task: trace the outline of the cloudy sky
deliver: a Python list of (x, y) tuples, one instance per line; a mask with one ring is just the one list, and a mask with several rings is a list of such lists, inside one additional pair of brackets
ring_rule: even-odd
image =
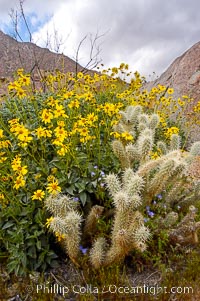
[[(101, 50), (99, 56), (106, 67), (118, 66), (122, 62), (128, 63), (132, 71), (138, 70), (143, 76), (154, 78), (162, 73), (172, 62), (178, 56), (179, 56), (194, 44), (200, 40), (200, 0), (170, 0), (166, 1), (156, 0), (25, 0), (23, 7), (33, 35), (33, 39), (36, 44), (40, 46), (45, 46), (48, 44), (54, 51), (60, 44), (60, 51), (72, 58), (75, 58), (78, 45), (83, 38), (87, 36), (82, 45), (79, 52), (80, 63), (85, 64), (89, 59), (91, 44), (91, 40), (94, 41), (96, 34), (99, 38), (96, 44)], [(18, 0), (0, 0), (0, 29), (7, 33), (12, 34), (13, 29), (9, 15), (11, 9), (18, 10)], [(27, 32), (23, 24), (19, 22), (21, 35), (26, 41), (27, 37)]]

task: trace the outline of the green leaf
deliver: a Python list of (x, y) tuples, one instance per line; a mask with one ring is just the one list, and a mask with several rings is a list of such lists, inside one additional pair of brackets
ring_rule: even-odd
[(43, 221), (43, 217), (42, 210), (40, 209), (38, 209), (37, 214), (35, 216), (35, 222), (39, 224), (40, 223)]
[(75, 194), (74, 193), (74, 187), (75, 189), (74, 185), (70, 185), (69, 187), (64, 190), (71, 195)]
[(82, 204), (84, 206), (86, 203), (87, 198), (87, 194), (85, 192), (81, 192), (79, 196)]
[(37, 257), (36, 249), (34, 245), (32, 245), (28, 250), (27, 255), (29, 255), (29, 257), (36, 259)]
[(36, 243), (36, 246), (38, 250), (41, 250), (41, 241), (39, 239)]
[(80, 193), (85, 190), (85, 185), (82, 183), (75, 183), (75, 187), (78, 188), (78, 192)]
[(26, 267), (27, 263), (27, 259), (26, 254), (22, 253), (24, 254), (20, 254), (22, 255), (20, 256), (23, 267)]
[(13, 221), (10, 221), (6, 222), (2, 228), (2, 230), (4, 230), (14, 225), (14, 222)]
[(97, 180), (92, 181), (91, 183), (94, 187), (95, 189), (97, 186)]

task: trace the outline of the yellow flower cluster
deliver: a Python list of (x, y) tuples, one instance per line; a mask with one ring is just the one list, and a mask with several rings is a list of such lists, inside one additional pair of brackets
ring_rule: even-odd
[(43, 137), (45, 138), (53, 136), (52, 135), (52, 131), (47, 129), (46, 127), (40, 127), (42, 126), (38, 127), (35, 131), (36, 134), (38, 138), (39, 139)]
[(200, 112), (200, 101), (198, 101), (196, 106), (194, 106), (193, 111), (196, 112)]
[(4, 194), (2, 193), (0, 193), (0, 204), (4, 209), (9, 203), (10, 202), (6, 199)]
[(7, 154), (4, 152), (0, 152), (0, 164), (5, 162), (7, 159), (7, 157), (5, 155)]
[[(27, 120), (28, 112), (17, 115), (15, 106), (13, 113), (16, 118), (8, 121), (9, 127), (6, 132), (4, 125), (0, 130), (0, 160), (1, 166), (9, 165), (9, 159), (10, 145), (15, 149), (15, 153), (28, 154), (29, 150), (31, 155), (26, 162), (31, 161), (30, 167), (23, 166), (21, 160), (24, 156), (17, 155), (12, 162), (10, 170), (14, 180), (14, 190), (25, 186), (25, 177), (28, 169), (37, 185), (35, 189), (27, 185), (27, 189), (31, 194), (32, 200), (38, 200), (42, 201), (47, 193), (56, 193), (61, 191), (60, 166), (54, 173), (50, 171), (53, 167), (43, 169), (43, 164), (39, 160), (57, 160), (64, 163), (65, 168), (75, 161), (80, 151), (88, 156), (88, 161), (95, 156), (92, 151), (100, 148), (102, 138), (109, 146), (112, 138), (119, 139), (125, 144), (135, 139), (129, 132), (115, 133), (112, 128), (121, 118), (119, 111), (130, 105), (140, 105), (146, 108), (144, 110), (156, 113), (160, 116), (159, 131), (166, 139), (170, 139), (172, 134), (180, 132), (178, 127), (167, 127), (167, 122), (170, 115), (178, 109), (185, 109), (189, 100), (187, 96), (183, 96), (176, 101), (172, 97), (174, 90), (161, 85), (154, 87), (149, 91), (142, 89), (144, 80), (137, 71), (129, 78), (131, 73), (127, 64), (122, 63), (118, 68), (114, 67), (92, 75), (81, 72), (64, 74), (58, 71), (53, 74), (48, 74), (44, 76), (45, 93), (38, 92), (31, 92), (31, 80), (29, 75), (25, 75), (22, 69), (17, 71), (18, 79), (8, 85), (10, 95), (20, 99), (22, 104), (26, 101), (32, 105), (35, 116), (34, 123)], [(160, 154), (158, 149), (151, 154), (151, 159), (156, 159)], [(194, 108), (193, 114), (200, 111), (200, 101)], [(0, 173), (1, 179), (7, 173)], [(26, 96), (25, 101), (21, 98)], [(99, 149), (99, 159), (101, 154)], [(52, 177), (53, 174), (58, 178)], [(48, 182), (45, 181), (48, 176)], [(31, 153), (33, 149), (35, 153)], [(34, 168), (33, 172), (30, 168)]]
[(30, 86), (31, 82), (30, 79), (30, 75), (24, 75), (24, 70), (22, 69), (20, 69), (17, 71), (18, 79), (13, 82), (9, 83), (8, 87), (8, 91), (13, 93), (14, 92), (16, 96), (20, 99), (24, 98), (27, 94), (26, 88), (25, 90), (24, 87), (29, 86)]
[(27, 166), (22, 166), (21, 157), (20, 155), (17, 155), (12, 161), (11, 165), (12, 169), (14, 172), (14, 186), (13, 186), (17, 191), (20, 187), (24, 187), (25, 185), (25, 180), (24, 176), (27, 174), (28, 170), (27, 171)]
[(22, 124), (19, 123), (19, 119), (11, 119), (13, 120), (9, 120), (10, 128), (10, 132), (14, 133), (15, 137), (16, 135), (19, 141), (20, 141), (19, 144), (20, 146), (25, 147), (27, 146), (29, 142), (33, 140), (33, 137), (29, 135), (31, 134), (29, 130)]
[(64, 241), (62, 240), (65, 239), (65, 234), (60, 234), (59, 232), (55, 232), (55, 236), (56, 236), (58, 242)]
[(169, 127), (171, 128), (167, 128), (165, 132), (165, 134), (166, 138), (170, 139), (173, 134), (178, 134), (179, 132), (179, 128), (175, 127)]
[[(0, 140), (0, 149), (7, 148), (9, 146), (10, 142), (9, 140)], [(0, 164), (5, 162), (7, 159), (6, 152), (0, 152)], [(4, 139), (4, 136), (3, 131), (4, 130), (0, 129), (0, 139)]]
[(123, 105), (123, 104), (119, 102), (120, 103), (115, 104), (107, 102), (103, 105), (101, 105), (100, 104), (99, 109), (103, 109), (103, 110), (109, 117), (113, 116), (113, 115), (118, 113), (120, 109)]
[[(0, 129), (0, 149), (4, 149), (8, 148), (11, 144), (10, 140), (6, 139), (6, 138), (3, 133), (3, 131), (4, 130)], [(1, 154), (1, 160), (4, 160), (1, 162), (3, 162), (7, 159), (3, 159), (3, 155), (5, 154)]]
[(115, 139), (118, 139), (124, 141), (122, 140), (127, 141), (133, 141), (134, 139), (134, 137), (128, 132), (124, 132), (120, 134), (121, 133), (115, 132), (111, 132), (110, 134), (112, 137), (113, 135)]
[(162, 153), (160, 149), (158, 148), (155, 152), (151, 152), (150, 155), (151, 159), (155, 160), (156, 159), (160, 157)]

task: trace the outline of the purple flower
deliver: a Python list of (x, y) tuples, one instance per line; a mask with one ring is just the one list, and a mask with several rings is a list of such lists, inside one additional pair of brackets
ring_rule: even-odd
[(95, 172), (91, 172), (91, 175), (92, 177), (95, 176), (96, 173)]
[(105, 175), (106, 174), (102, 171), (101, 170), (100, 174), (103, 178)]
[(94, 169), (98, 169), (98, 166), (96, 165), (95, 164)]
[(162, 199), (162, 195), (160, 194), (159, 193), (156, 197), (159, 199)]
[(100, 186), (103, 187), (105, 186), (105, 183), (101, 183)]
[(85, 255), (88, 249), (89, 248), (83, 248), (83, 246), (81, 244), (79, 248), (84, 255)]
[(155, 205), (158, 203), (154, 200), (153, 203)]
[(148, 215), (151, 217), (152, 217), (156, 214), (154, 212), (150, 211), (148, 211)]
[(151, 207), (147, 206), (146, 207), (147, 212), (151, 209), (149, 208)]
[(73, 200), (75, 201), (79, 201), (79, 198), (78, 197), (74, 197)]
[(148, 222), (150, 220), (148, 218), (144, 218), (144, 223)]

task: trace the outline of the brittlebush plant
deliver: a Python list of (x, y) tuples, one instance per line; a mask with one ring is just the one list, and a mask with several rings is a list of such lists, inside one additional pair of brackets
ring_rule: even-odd
[[(115, 138), (119, 139), (124, 145), (136, 138), (129, 131), (129, 127), (117, 132), (113, 130), (113, 126), (118, 124), (123, 115), (119, 113), (129, 105), (136, 107), (140, 105), (145, 113), (152, 112), (157, 113), (160, 119), (158, 136), (165, 142), (169, 140), (172, 134), (180, 132), (180, 127), (169, 120), (169, 115), (172, 110), (176, 111), (175, 102), (172, 98), (172, 91), (162, 86), (155, 88), (148, 92), (142, 89), (144, 81), (137, 71), (133, 74), (128, 71), (128, 65), (122, 63), (118, 68), (114, 68), (90, 75), (81, 73), (75, 74), (70, 73), (64, 74), (58, 71), (47, 74), (41, 79), (41, 83), (33, 84), (30, 76), (21, 69), (17, 72), (15, 80), (8, 84), (8, 94), (2, 98), (0, 112), (0, 222), (1, 229), (0, 238), (2, 251), (8, 257), (9, 271), (18, 270), (21, 274), (27, 269), (39, 269), (43, 264), (44, 270), (48, 265), (44, 261), (50, 262), (49, 256), (53, 258), (55, 254), (48, 252), (50, 235), (46, 232), (45, 224), (47, 216), (44, 207), (44, 200), (50, 196), (58, 193), (67, 194), (81, 205), (84, 215), (88, 215), (88, 210), (95, 204), (110, 207), (112, 202), (107, 202), (108, 197), (104, 185), (103, 174), (108, 174), (110, 170), (118, 173), (120, 166), (112, 150), (111, 141)], [(181, 109), (185, 100), (176, 105)], [(152, 156), (158, 156), (158, 150), (153, 152)], [(193, 112), (198, 113), (198, 105)]]

